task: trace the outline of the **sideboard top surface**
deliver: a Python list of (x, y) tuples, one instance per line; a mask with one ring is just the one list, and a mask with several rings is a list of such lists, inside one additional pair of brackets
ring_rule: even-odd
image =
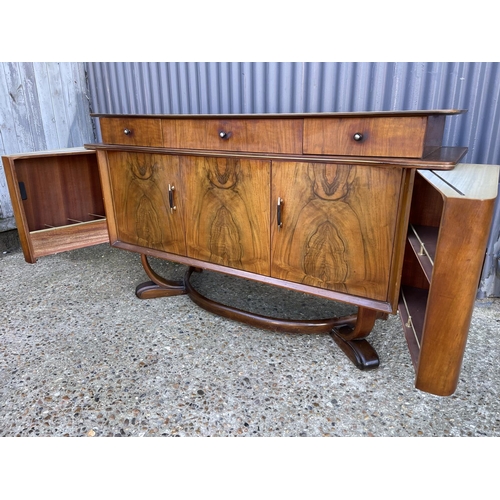
[(91, 113), (91, 117), (126, 117), (149, 118), (173, 118), (177, 119), (212, 118), (228, 118), (242, 118), (249, 119), (253, 118), (257, 119), (262, 118), (337, 118), (360, 117), (385, 117), (445, 115), (454, 115), (466, 113), (466, 109), (440, 109), (438, 110), (409, 110), (387, 111), (340, 112), (296, 113), (266, 113), (244, 114), (130, 114), (98, 113)]

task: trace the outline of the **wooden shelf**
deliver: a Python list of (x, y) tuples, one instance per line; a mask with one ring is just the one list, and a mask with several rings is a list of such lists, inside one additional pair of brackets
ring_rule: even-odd
[(408, 236), (408, 240), (427, 279), (430, 284), (431, 281), (436, 251), (439, 228), (437, 227), (423, 226), (415, 226), (411, 224), (410, 225)]
[(400, 314), (404, 332), (407, 342), (414, 368), (417, 369), (424, 327), (425, 313), (427, 306), (429, 291), (425, 289), (407, 286), (402, 286), (398, 308)]

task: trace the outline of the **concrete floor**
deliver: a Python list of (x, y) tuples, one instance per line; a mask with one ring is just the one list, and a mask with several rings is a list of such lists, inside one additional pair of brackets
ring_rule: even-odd
[[(0, 436), (423, 436), (500, 436), (499, 360), (500, 303), (498, 299), (477, 300), (458, 389), (451, 397), (438, 397), (418, 391), (413, 386), (414, 373), (398, 316), (377, 323), (370, 338), (381, 359), (380, 368), (362, 373), (347, 360), (328, 335), (297, 335), (277, 334), (223, 319), (196, 307), (187, 296), (139, 301), (134, 294), (136, 284), (147, 280), (138, 255), (103, 245), (42, 258), (35, 264), (27, 264), (15, 244), (5, 244), (0, 255)], [(263, 314), (307, 318), (336, 316), (354, 309), (320, 299), (208, 272), (195, 277), (198, 288), (208, 295)], [(182, 276), (184, 267), (153, 259), (154, 268), (167, 277)]]

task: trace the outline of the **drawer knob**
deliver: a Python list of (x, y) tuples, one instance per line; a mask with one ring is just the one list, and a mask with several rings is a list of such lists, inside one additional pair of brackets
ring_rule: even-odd
[(133, 132), (129, 129), (124, 129), (124, 131), (123, 131), (125, 135), (131, 135), (132, 133)]
[(363, 139), (363, 134), (358, 132), (353, 135), (353, 138), (354, 140), (359, 142), (360, 141)]
[(219, 133), (219, 137), (222, 139), (226, 139), (226, 140), (230, 138), (231, 136), (231, 132), (220, 131)]

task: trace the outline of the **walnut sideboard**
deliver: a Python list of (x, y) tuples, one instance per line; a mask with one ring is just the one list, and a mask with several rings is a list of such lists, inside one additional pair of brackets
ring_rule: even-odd
[[(111, 246), (139, 253), (149, 280), (137, 286), (136, 295), (143, 299), (188, 294), (195, 303), (213, 313), (275, 331), (329, 334), (350, 360), (363, 370), (378, 367), (379, 357), (367, 339), (376, 321), (399, 312), (416, 373), (416, 388), (438, 395), (450, 395), (456, 390), (497, 192), (499, 166), (460, 164), (467, 147), (442, 147), (445, 119), (464, 110), (436, 110), (393, 112), (240, 115), (93, 115), (99, 122), (103, 142), (71, 150), (5, 156), (3, 160), (25, 259), (30, 262), (51, 253), (109, 241)], [(262, 316), (205, 298), (191, 285), (190, 274), (204, 270), (216, 271), (272, 285), (314, 295), (357, 306), (357, 313), (346, 317), (301, 321)], [(151, 256), (187, 265), (184, 279), (175, 282), (157, 274), (147, 260)]]

